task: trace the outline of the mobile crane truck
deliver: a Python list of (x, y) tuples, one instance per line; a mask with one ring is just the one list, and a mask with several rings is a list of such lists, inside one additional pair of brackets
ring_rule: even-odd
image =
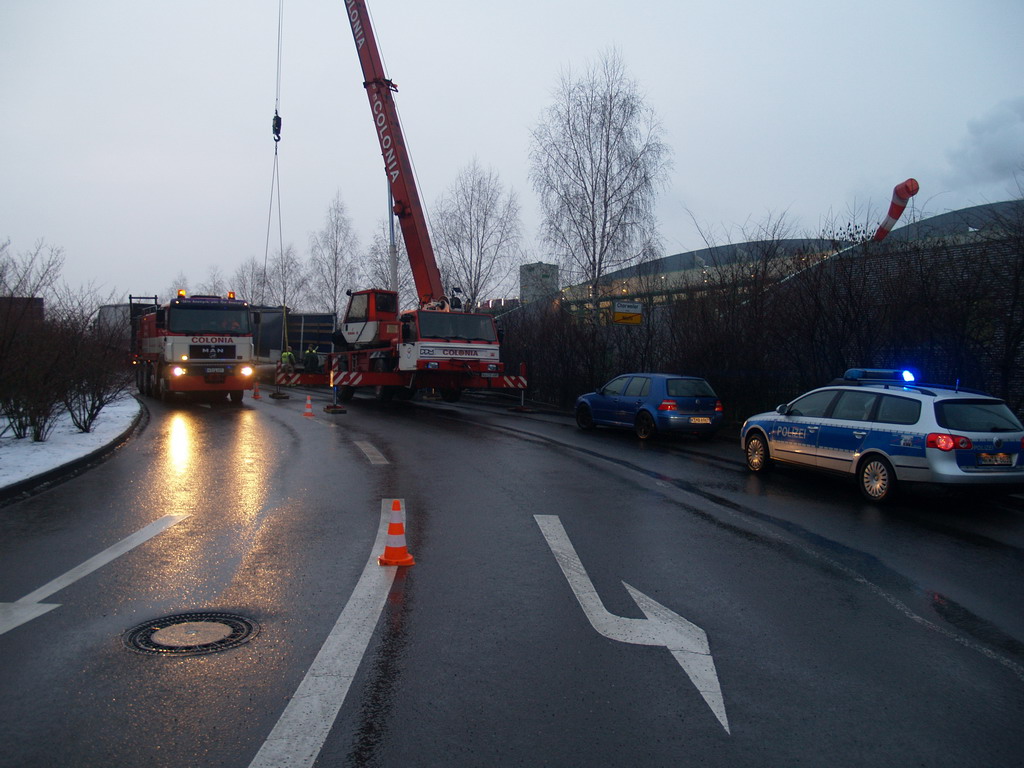
[(393, 213), (399, 220), (418, 296), (419, 309), (400, 313), (397, 292), (375, 289), (353, 292), (337, 339), (343, 349), (334, 358), (333, 381), (339, 400), (349, 400), (358, 387), (373, 387), (378, 399), (409, 398), (419, 389), (437, 389), (445, 401), (457, 401), (464, 389), (525, 390), (526, 376), (506, 375), (500, 356), (500, 343), (494, 319), (490, 315), (461, 312), (461, 303), (445, 295), (412, 171), (412, 165), (399, 122), (393, 94), (398, 88), (386, 76), (364, 0), (346, 0), (345, 5), (363, 74), (364, 83), (394, 203)]
[(241, 403), (245, 389), (252, 390), (255, 379), (252, 315), (248, 303), (238, 299), (230, 291), (226, 297), (203, 295), (187, 297), (185, 291), (178, 291), (177, 297), (161, 307), (155, 297), (129, 297), (129, 314), (132, 328), (133, 362), (138, 392), (166, 401), (176, 393), (226, 393), (234, 403)]

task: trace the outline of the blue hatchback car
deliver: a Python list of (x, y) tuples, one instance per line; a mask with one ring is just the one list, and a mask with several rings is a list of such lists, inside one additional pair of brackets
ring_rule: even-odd
[(689, 433), (704, 439), (711, 439), (721, 426), (723, 415), (722, 403), (706, 380), (698, 377), (659, 373), (631, 373), (618, 376), (593, 392), (582, 395), (576, 400), (575, 413), (577, 425), (586, 431), (598, 425), (632, 428), (640, 439), (647, 439), (658, 433)]

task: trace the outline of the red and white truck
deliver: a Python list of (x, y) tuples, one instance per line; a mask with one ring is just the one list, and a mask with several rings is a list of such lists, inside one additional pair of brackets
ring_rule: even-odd
[(445, 400), (457, 400), (464, 389), (525, 390), (526, 377), (506, 374), (500, 356), (500, 343), (494, 320), (490, 315), (461, 312), (459, 302), (446, 297), (412, 171), (412, 165), (399, 122), (393, 94), (398, 88), (386, 76), (364, 0), (345, 0), (373, 121), (394, 203), (393, 212), (399, 220), (418, 296), (419, 309), (401, 312), (396, 292), (376, 289), (353, 292), (336, 340), (333, 376), (339, 399), (350, 399), (358, 387), (373, 388), (379, 399), (410, 397), (419, 389), (437, 389)]
[(248, 303), (228, 293), (227, 297), (200, 295), (188, 297), (180, 290), (177, 297), (165, 305), (159, 305), (156, 297), (129, 297), (129, 313), (131, 318), (133, 355), (138, 392), (166, 401), (177, 393), (226, 393), (235, 404), (241, 402), (245, 390), (254, 388), (255, 374), (252, 317)]

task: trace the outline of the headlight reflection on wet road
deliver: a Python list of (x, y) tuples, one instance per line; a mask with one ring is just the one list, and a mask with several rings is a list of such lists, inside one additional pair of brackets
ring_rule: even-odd
[(192, 459), (193, 439), (189, 422), (183, 414), (177, 413), (172, 416), (169, 428), (168, 447), (167, 452), (169, 474), (180, 477), (186, 474)]
[(263, 507), (266, 501), (269, 488), (268, 471), (266, 467), (266, 445), (270, 439), (264, 434), (254, 411), (240, 413), (229, 462), (233, 476), (229, 481), (234, 490), (234, 505), (239, 513), (247, 517), (254, 517)]
[(230, 589), (259, 536), (266, 504), (272, 490), (273, 458), (267, 455), (267, 443), (273, 443), (257, 413), (246, 410), (223, 412), (194, 408), (167, 414), (153, 467), (153, 484), (143, 507), (156, 507), (158, 511), (190, 515), (174, 534), (163, 539), (159, 553), (154, 552), (148, 566), (154, 591), (165, 598), (172, 594), (175, 606), (205, 606), (220, 600), (223, 594)]

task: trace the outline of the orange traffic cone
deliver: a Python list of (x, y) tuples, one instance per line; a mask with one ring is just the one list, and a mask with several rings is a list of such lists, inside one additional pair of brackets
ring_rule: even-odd
[(307, 397), (304, 414), (303, 415), (307, 418), (314, 418), (314, 414), (312, 408), (311, 400), (311, 396), (307, 395)]
[(392, 503), (391, 514), (384, 554), (377, 559), (380, 566), (411, 566), (416, 562), (407, 549), (404, 528), (404, 513), (401, 500), (395, 499)]
[(258, 400), (262, 398), (259, 391), (259, 384), (257, 379), (254, 383), (252, 394), (252, 399)]

